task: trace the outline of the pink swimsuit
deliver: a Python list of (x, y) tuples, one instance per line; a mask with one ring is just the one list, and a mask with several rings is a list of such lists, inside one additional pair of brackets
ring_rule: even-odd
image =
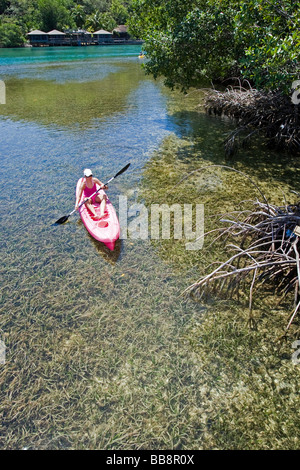
[[(83, 194), (85, 198), (89, 198), (91, 197), (93, 193), (95, 193), (97, 189), (96, 184), (95, 182), (92, 188), (88, 188), (86, 185), (83, 192)], [(95, 199), (98, 193), (92, 197), (92, 201), (93, 205), (95, 203)]]
[[(97, 191), (97, 187), (95, 182), (92, 188), (88, 188), (86, 185), (83, 191), (83, 194), (84, 198), (91, 198), (92, 194), (96, 192)], [(102, 199), (102, 198), (105, 194), (104, 190), (102, 189), (100, 190), (99, 190), (97, 194), (95, 194), (92, 198), (92, 203), (95, 204), (95, 199), (99, 194), (101, 201)]]

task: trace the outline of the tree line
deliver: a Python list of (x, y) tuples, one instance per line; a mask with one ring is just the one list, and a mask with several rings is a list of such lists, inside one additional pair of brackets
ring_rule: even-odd
[(117, 25), (126, 23), (131, 12), (131, 0), (82, 0), (78, 1), (74, 0), (0, 0), (0, 47), (15, 47), (22, 46), (26, 40), (26, 35), (30, 30), (37, 29), (47, 32), (54, 29), (62, 30), (85, 29), (92, 32), (101, 29), (112, 31)]

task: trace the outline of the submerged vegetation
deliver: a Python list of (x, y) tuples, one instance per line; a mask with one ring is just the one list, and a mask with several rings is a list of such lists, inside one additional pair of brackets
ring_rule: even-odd
[[(173, 203), (205, 204), (205, 229), (203, 250), (189, 252), (185, 251), (185, 240), (167, 240), (159, 244), (160, 253), (185, 272), (185, 269), (198, 270), (201, 278), (194, 282), (185, 291), (188, 295), (192, 294), (196, 301), (212, 302), (214, 298), (234, 299), (247, 307), (250, 312), (250, 325), (254, 325), (258, 319), (253, 316), (257, 300), (263, 311), (269, 309), (272, 302), (275, 316), (280, 310), (281, 326), (277, 331), (276, 338), (280, 337), (290, 329), (292, 321), (296, 321), (290, 337), (297, 335), (298, 321), (296, 317), (299, 306), (299, 253), (298, 236), (294, 231), (300, 222), (298, 202), (289, 206), (286, 200), (298, 200), (292, 190), (296, 185), (298, 171), (291, 172), (286, 164), (290, 159), (275, 160), (266, 164), (262, 162), (252, 169), (251, 177), (245, 173), (251, 164), (247, 152), (235, 168), (206, 159), (200, 148), (201, 142), (191, 147), (189, 141), (168, 139), (160, 153), (147, 167), (145, 174), (145, 188), (142, 195), (148, 203), (156, 203), (161, 200), (163, 190), (165, 202)], [(160, 176), (153, 187), (151, 182), (158, 166), (160, 170)], [(279, 170), (283, 176), (282, 182), (275, 181)], [(286, 311), (284, 321), (280, 308), (283, 304)], [(288, 177), (290, 184), (285, 183)]]
[[(216, 254), (205, 245), (202, 252), (187, 253), (178, 241), (157, 242), (157, 252), (148, 241), (128, 240), (120, 258), (112, 260), (107, 252), (90, 242), (79, 220), (59, 228), (49, 228), (49, 212), (55, 211), (53, 205), (40, 207), (37, 219), (36, 207), (29, 203), (38, 192), (25, 191), (22, 200), (15, 194), (7, 201), (12, 229), (7, 223), (3, 229), (3, 243), (0, 329), (7, 348), (7, 363), (0, 368), (1, 421), (0, 447), (4, 449), (104, 449), (109, 450), (166, 449), (299, 449), (299, 367), (292, 363), (292, 340), (279, 346), (275, 340), (285, 321), (285, 306), (270, 308), (270, 299), (259, 298), (255, 305), (256, 330), (247, 327), (248, 311), (243, 302), (215, 299), (205, 304), (179, 295), (196, 273), (193, 267), (201, 256), (208, 262), (215, 260)], [(212, 168), (211, 173), (197, 174), (173, 188), (180, 179), (199, 167), (199, 160), (208, 165), (202, 138), (194, 143), (171, 136), (145, 167), (142, 196), (147, 201), (175, 200), (205, 202), (208, 225), (217, 211), (230, 210), (239, 197), (253, 195), (253, 190), (241, 175)], [(265, 180), (261, 187), (268, 197), (277, 172), (288, 171), (285, 164), (273, 161), (272, 172), (266, 172), (262, 163), (255, 166), (252, 177), (255, 181), (264, 174)], [(66, 156), (61, 165), (66, 193), (68, 186), (65, 176), (68, 160)], [(14, 230), (19, 219), (15, 214), (21, 214), (23, 231)], [(216, 132), (211, 131), (210, 138), (217, 142)], [(133, 184), (128, 173), (128, 187), (131, 191)], [(14, 171), (18, 179), (21, 170), (18, 166)], [(67, 198), (59, 203), (59, 214)], [(272, 197), (281, 200), (280, 190)], [(203, 114), (204, 122), (214, 121)], [(298, 176), (291, 174), (291, 185)], [(91, 277), (104, 282), (91, 282)], [(15, 160), (10, 159), (11, 170)]]
[[(195, 294), (192, 299), (198, 307), (199, 315), (191, 318), (182, 330), (183, 344), (194, 357), (193, 373), (187, 394), (191, 392), (196, 375), (199, 379), (198, 388), (194, 388), (194, 396), (198, 395), (199, 401), (196, 407), (188, 403), (186, 410), (194, 430), (199, 435), (202, 449), (299, 449), (298, 387), (299, 367), (293, 363), (292, 356), (295, 351), (294, 341), (299, 331), (299, 319), (297, 315), (287, 332), (285, 329), (290, 319), (291, 311), (298, 274), (292, 244), (297, 240), (287, 230), (292, 229), (297, 221), (297, 207), (283, 205), (281, 217), (276, 217), (275, 212), (286, 198), (297, 198), (292, 191), (298, 181), (298, 172), (287, 167), (288, 157), (281, 158), (274, 153), (265, 156), (268, 162), (253, 160), (249, 151), (245, 151), (243, 157), (235, 161), (236, 171), (210, 154), (208, 141), (214, 137), (213, 133), (204, 141), (200, 138), (193, 141), (170, 137), (147, 164), (144, 174), (142, 197), (148, 204), (164, 201), (168, 203), (205, 203), (205, 235), (203, 250), (187, 252), (184, 247), (184, 240), (174, 240), (152, 241), (162, 257), (176, 268), (183, 278), (192, 278), (200, 272), (203, 280), (208, 271), (212, 272), (219, 266), (225, 271), (228, 252), (220, 234), (229, 243), (233, 237), (236, 244), (245, 234), (244, 251), (236, 247), (237, 254), (250, 260), (244, 264), (260, 262), (253, 252), (260, 236), (265, 236), (266, 242), (270, 242), (261, 256), (274, 257), (274, 268), (269, 275), (277, 276), (279, 292), (275, 292), (272, 286), (266, 282), (263, 288), (254, 291), (252, 275), (245, 277), (244, 284), (234, 283), (234, 266), (228, 266), (228, 271), (232, 270), (232, 276), (222, 288), (215, 283), (203, 298), (201, 284), (196, 282), (189, 289), (181, 291), (182, 299), (190, 299), (191, 289)], [(276, 264), (277, 258), (292, 258), (290, 277)], [(240, 294), (230, 299), (227, 290), (231, 279), (230, 287)], [(252, 289), (251, 318), (251, 329), (249, 323), (249, 289)], [(274, 240), (276, 251), (268, 251), (268, 246), (272, 245), (272, 237), (277, 236), (279, 243)], [(233, 223), (220, 227), (221, 220), (227, 216)], [(257, 221), (250, 220), (256, 195), (255, 208)], [(281, 299), (280, 287), (292, 290)], [(283, 230), (286, 222), (286, 238), (279, 233), (280, 225)], [(285, 342), (277, 341), (285, 331)], [(251, 178), (244, 173), (251, 167)], [(276, 235), (276, 223), (279, 230)]]

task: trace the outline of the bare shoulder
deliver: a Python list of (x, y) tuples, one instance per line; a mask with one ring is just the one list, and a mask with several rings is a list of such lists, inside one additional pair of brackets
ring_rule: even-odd
[(93, 178), (93, 182), (99, 184), (101, 187), (102, 184), (100, 180), (98, 178), (94, 177)]

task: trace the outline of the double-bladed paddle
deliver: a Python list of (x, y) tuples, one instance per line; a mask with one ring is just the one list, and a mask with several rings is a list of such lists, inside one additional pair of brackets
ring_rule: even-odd
[[(62, 217), (55, 222), (55, 225), (59, 225), (65, 223), (68, 219), (77, 209), (75, 209), (67, 215)], [(130, 163), (128, 163), (125, 167), (120, 170), (117, 174), (108, 180), (105, 184), (106, 187), (113, 179), (114, 179), (126, 171), (130, 165)], [(91, 198), (92, 197), (102, 189), (103, 188), (99, 188), (98, 190), (93, 193), (90, 197)], [(84, 200), (79, 204), (78, 209), (84, 204), (85, 204), (86, 200)]]

